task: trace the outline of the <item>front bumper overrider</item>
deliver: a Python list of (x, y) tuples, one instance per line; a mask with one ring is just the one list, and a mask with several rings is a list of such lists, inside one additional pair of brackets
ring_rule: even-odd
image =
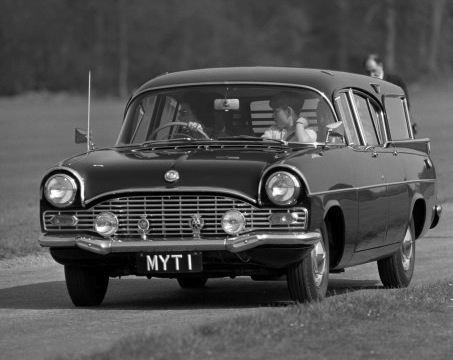
[(46, 234), (40, 236), (39, 240), (39, 244), (44, 247), (58, 248), (75, 247), (98, 254), (105, 255), (110, 253), (160, 252), (193, 251), (227, 251), (232, 253), (236, 253), (264, 245), (271, 246), (290, 246), (299, 247), (315, 245), (321, 238), (321, 234), (317, 231), (311, 232), (287, 233), (284, 234), (280, 233), (251, 233), (221, 240), (204, 239), (172, 240), (123, 241), (112, 239), (103, 239), (87, 236), (54, 236)]

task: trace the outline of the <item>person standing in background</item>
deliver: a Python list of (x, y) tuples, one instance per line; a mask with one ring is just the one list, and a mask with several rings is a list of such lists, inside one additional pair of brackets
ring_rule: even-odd
[[(385, 80), (399, 86), (405, 91), (408, 108), (410, 108), (409, 94), (405, 83), (400, 76), (393, 74), (389, 73), (385, 71), (383, 62), (378, 54), (370, 54), (363, 60), (363, 66), (367, 74), (373, 77)], [(417, 126), (415, 122), (412, 125), (413, 134), (415, 135), (417, 131)]]

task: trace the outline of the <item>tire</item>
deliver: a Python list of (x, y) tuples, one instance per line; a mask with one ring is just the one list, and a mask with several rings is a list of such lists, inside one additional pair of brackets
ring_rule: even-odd
[(413, 276), (415, 260), (415, 229), (413, 220), (411, 219), (400, 247), (395, 253), (388, 257), (377, 261), (379, 276), (385, 288), (403, 288), (409, 285)]
[(325, 296), (327, 291), (329, 271), (329, 234), (328, 224), (324, 223), (321, 229), (321, 240), (316, 244), (308, 255), (304, 259), (288, 268), (287, 275), (287, 283), (290, 296), (292, 300), (299, 303), (321, 301)]
[(206, 276), (202, 275), (197, 275), (195, 276), (190, 276), (178, 277), (177, 280), (181, 288), (187, 289), (202, 288), (206, 285), (208, 279)]
[(101, 304), (105, 296), (108, 287), (109, 277), (107, 273), (100, 268), (93, 268), (70, 265), (65, 265), (65, 276), (67, 289), (74, 306), (97, 306)]

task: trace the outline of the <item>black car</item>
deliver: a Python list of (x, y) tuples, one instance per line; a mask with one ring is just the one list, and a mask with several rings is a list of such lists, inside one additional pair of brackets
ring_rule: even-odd
[[(70, 298), (76, 306), (95, 306), (103, 301), (110, 277), (133, 276), (175, 278), (183, 288), (203, 287), (209, 278), (247, 276), (255, 280), (286, 278), (291, 298), (298, 302), (321, 300), (326, 295), (329, 273), (376, 260), (384, 287), (406, 287), (410, 282), (414, 271), (415, 241), (438, 223), (441, 208), (436, 203), (436, 173), (430, 154), (430, 139), (414, 139), (405, 94), (401, 88), (381, 80), (356, 74), (313, 69), (257, 67), (194, 70), (167, 74), (154, 78), (136, 90), (126, 105), (124, 121), (116, 144), (110, 148), (92, 149), (63, 161), (46, 173), (41, 184), (40, 214), (42, 235), (39, 241), (64, 268)], [(301, 139), (300, 130), (309, 133), (308, 141)], [(280, 125), (280, 117), (289, 125)]]

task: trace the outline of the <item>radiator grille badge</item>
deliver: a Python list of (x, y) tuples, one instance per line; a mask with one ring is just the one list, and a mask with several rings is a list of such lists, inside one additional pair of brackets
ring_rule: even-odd
[(146, 241), (147, 239), (147, 235), (150, 231), (150, 224), (146, 217), (146, 215), (142, 215), (140, 219), (137, 224), (138, 228), (138, 230), (141, 235), (142, 240)]
[(189, 225), (193, 232), (193, 237), (196, 239), (200, 239), (200, 234), (201, 230), (204, 226), (204, 220), (201, 216), (200, 214), (195, 214), (193, 215), (192, 215), (190, 220), (189, 221)]

